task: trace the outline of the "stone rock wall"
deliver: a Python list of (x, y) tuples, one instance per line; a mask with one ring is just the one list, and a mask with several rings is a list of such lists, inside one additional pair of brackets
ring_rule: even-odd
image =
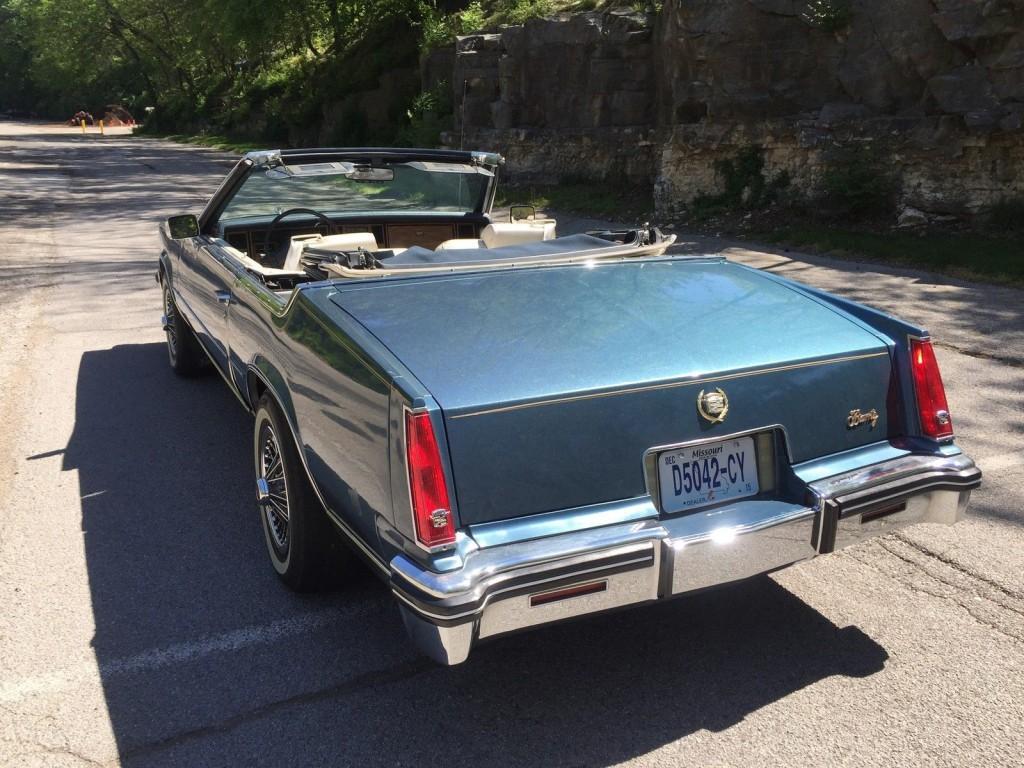
[(1024, 196), (1024, 0), (667, 0), (658, 18), (626, 11), (559, 16), (458, 40), (453, 73), (458, 138), (468, 146), (490, 146), (507, 153), (512, 176), (611, 180), (614, 175), (636, 184), (654, 183), (656, 201), (665, 212), (684, 206), (698, 194), (721, 190), (714, 163), (752, 145), (764, 148), (767, 174), (785, 170), (799, 188), (812, 195), (831, 156), (842, 148), (859, 147), (899, 176), (902, 202), (928, 211), (973, 214), (1003, 198)]
[(650, 183), (654, 174), (653, 136), (656, 119), (654, 108), (655, 78), (651, 23), (645, 14), (623, 11), (612, 13), (588, 13), (527, 21), (526, 25), (503, 28), (500, 32), (462, 37), (457, 42), (453, 80), (456, 124), (449, 143), (493, 148), (506, 154), (512, 174), (521, 179), (553, 181), (562, 178), (601, 180), (618, 176), (634, 184)]

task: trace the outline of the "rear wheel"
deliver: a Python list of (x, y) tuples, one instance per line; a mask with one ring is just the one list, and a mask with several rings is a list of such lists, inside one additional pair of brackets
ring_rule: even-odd
[(347, 564), (350, 559), (348, 551), (339, 546), (336, 534), (309, 481), (290, 430), (276, 402), (265, 393), (258, 402), (254, 433), (254, 452), (259, 513), (272, 565), (283, 581), (295, 591), (313, 591), (325, 583), (330, 569), (335, 570)]
[(166, 336), (168, 356), (171, 367), (179, 376), (191, 376), (203, 371), (207, 363), (205, 355), (195, 334), (178, 312), (170, 287), (166, 281), (162, 283), (164, 312), (164, 328)]

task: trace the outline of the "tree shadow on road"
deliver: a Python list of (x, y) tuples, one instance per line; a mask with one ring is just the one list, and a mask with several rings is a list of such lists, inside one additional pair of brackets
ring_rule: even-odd
[(77, 470), (82, 499), (82, 521), (96, 632), (94, 645), (119, 756), (128, 765), (230, 765), (561, 764), (606, 766), (636, 757), (701, 729), (722, 730), (775, 701), (832, 676), (868, 677), (884, 668), (886, 651), (856, 627), (841, 628), (767, 577), (658, 606), (545, 629), (481, 645), (465, 665), (446, 670), (419, 658), (408, 644), (390, 594), (373, 579), (360, 579), (336, 594), (300, 597), (282, 588), (269, 566), (252, 496), (250, 420), (217, 376), (185, 381), (170, 374), (162, 344), (140, 344), (84, 353), (78, 375), (75, 430), (65, 452), (64, 469)]

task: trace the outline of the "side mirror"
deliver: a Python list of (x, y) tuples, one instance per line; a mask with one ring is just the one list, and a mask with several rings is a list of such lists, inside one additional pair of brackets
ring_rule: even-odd
[(180, 240), (196, 237), (200, 234), (198, 221), (196, 216), (192, 214), (183, 214), (169, 217), (166, 222), (171, 239)]
[(536, 207), (528, 205), (510, 205), (510, 222), (525, 221), (535, 220), (537, 214)]

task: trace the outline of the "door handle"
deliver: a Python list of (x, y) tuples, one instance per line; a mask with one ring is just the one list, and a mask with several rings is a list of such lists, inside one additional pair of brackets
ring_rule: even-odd
[(230, 291), (222, 290), (215, 290), (214, 293), (218, 302), (224, 305), (229, 305), (231, 302), (231, 295)]

